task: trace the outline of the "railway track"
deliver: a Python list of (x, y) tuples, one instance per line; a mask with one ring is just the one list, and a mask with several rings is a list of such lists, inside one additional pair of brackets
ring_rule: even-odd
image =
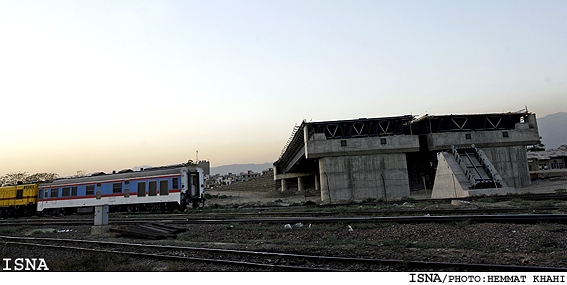
[(369, 205), (392, 204), (397, 204), (401, 202), (419, 202), (423, 201), (436, 202), (450, 202), (456, 199), (466, 201), (490, 200), (493, 201), (505, 201), (518, 199), (519, 200), (535, 201), (548, 200), (556, 200), (563, 201), (567, 200), (567, 193), (564, 194), (560, 193), (540, 193), (538, 194), (517, 194), (505, 195), (483, 196), (478, 196), (455, 198), (419, 198), (415, 199), (410, 197), (402, 200), (387, 201), (379, 200), (375, 202), (361, 202), (335, 203), (315, 205), (319, 208), (330, 208), (342, 206), (355, 205)]
[(465, 209), (412, 209), (390, 210), (369, 210), (337, 211), (325, 211), (321, 212), (307, 211), (266, 211), (234, 213), (221, 213), (217, 212), (205, 213), (189, 214), (189, 217), (230, 216), (291, 216), (295, 215), (308, 216), (356, 216), (373, 214), (371, 215), (392, 216), (408, 215), (427, 214), (455, 214), (486, 213), (526, 213), (524, 214), (539, 212), (562, 211), (567, 212), (567, 207), (537, 207), (533, 208), (529, 207), (508, 207), (504, 208), (487, 208)]
[[(311, 216), (315, 217), (324, 216), (354, 216), (369, 215), (392, 216), (410, 215), (431, 214), (438, 214), (443, 215), (454, 214), (459, 215), (464, 214), (481, 213), (517, 213), (519, 214), (542, 213), (554, 211), (567, 211), (567, 207), (563, 206), (553, 206), (551, 207), (529, 207), (469, 208), (443, 209), (393, 209), (359, 210), (329, 211), (282, 211), (270, 209), (266, 209), (241, 212), (218, 212), (214, 211), (183, 214), (143, 213), (130, 213), (126, 214), (120, 213), (114, 215), (110, 220), (162, 220), (166, 219), (179, 220), (186, 218), (193, 219), (204, 219), (214, 216), (237, 217), (253, 217), (276, 216)], [(9, 218), (0, 219), (0, 221), (23, 221), (27, 222), (38, 221), (51, 221), (55, 222), (65, 220), (80, 222), (91, 220), (91, 218), (81, 218), (82, 215), (59, 218), (54, 217), (34, 218)], [(150, 215), (153, 217), (139, 217), (143, 215)], [(121, 217), (126, 216), (127, 218)]]
[[(531, 224), (543, 222), (552, 223), (567, 223), (567, 214), (513, 214), (509, 215), (443, 215), (433, 216), (429, 215), (415, 216), (403, 216), (385, 217), (381, 216), (351, 217), (262, 217), (216, 219), (212, 218), (206, 219), (180, 218), (143, 218), (109, 219), (109, 225), (116, 225), (148, 223), (181, 224), (217, 224), (240, 223), (319, 223), (338, 223), (342, 222), (346, 223), (363, 222), (386, 223), (436, 223), (459, 222), (466, 221), (476, 223), (506, 223)], [(17, 220), (5, 221), (0, 222), (0, 226), (43, 225), (93, 225), (93, 219), (46, 219), (48, 220), (37, 219)]]
[(222, 219), (189, 219), (183, 223), (192, 224), (209, 223), (255, 223), (260, 222), (271, 223), (295, 223), (299, 222), (306, 223), (333, 223), (342, 222), (346, 223), (361, 222), (390, 223), (436, 223), (459, 222), (466, 221), (480, 223), (511, 223), (528, 224), (544, 222), (555, 223), (567, 223), (567, 214), (524, 214), (522, 215), (456, 215), (434, 216), (429, 215), (419, 216), (380, 217), (284, 217), (262, 218), (244, 218)]
[(297, 271), (382, 271), (418, 270), (431, 269), (451, 271), (455, 270), (519, 272), (523, 271), (542, 272), (550, 271), (554, 272), (567, 271), (567, 268), (504, 265), (492, 264), (477, 264), (419, 261), (405, 260), (354, 258), (346, 257), (320, 256), (283, 253), (191, 247), (170, 246), (85, 240), (0, 236), (3, 246), (19, 246), (43, 248), (48, 248), (54, 250), (67, 250), (125, 255), (132, 257), (166, 260), (170, 261), (207, 263), (228, 266), (228, 270), (240, 270)]

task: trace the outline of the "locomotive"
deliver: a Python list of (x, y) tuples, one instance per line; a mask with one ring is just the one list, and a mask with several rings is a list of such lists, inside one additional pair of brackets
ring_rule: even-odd
[(184, 210), (190, 204), (194, 209), (204, 204), (204, 176), (202, 168), (183, 164), (142, 169), (135, 171), (129, 169), (107, 174), (101, 172), (81, 177), (63, 178), (43, 183), (0, 187), (0, 215), (5, 214), (23, 215), (36, 212), (40, 214), (66, 214), (92, 212), (95, 206), (109, 205), (109, 211), (155, 211), (170, 212), (176, 209)]
[(26, 185), (20, 185), (12, 186), (0, 187), (0, 216), (13, 215), (21, 216), (22, 215), (28, 215), (36, 212), (37, 206), (37, 200), (38, 184), (28, 184)]

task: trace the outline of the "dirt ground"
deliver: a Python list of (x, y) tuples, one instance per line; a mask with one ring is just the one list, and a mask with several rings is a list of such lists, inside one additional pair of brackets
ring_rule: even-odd
[(515, 190), (519, 193), (553, 193), (559, 189), (567, 190), (567, 177), (561, 177), (559, 178), (551, 178), (543, 180), (538, 180), (532, 181), (531, 185), (524, 187)]
[[(284, 206), (303, 203), (307, 201), (311, 201), (317, 204), (322, 203), (320, 194), (313, 193), (306, 195), (302, 193), (298, 194), (284, 195), (278, 193), (270, 192), (231, 191), (221, 190), (211, 190), (206, 193), (214, 197), (206, 201), (207, 205), (215, 204), (222, 205), (235, 205), (248, 204), (252, 203), (261, 205), (272, 204)], [(567, 190), (567, 176), (560, 178), (553, 178), (542, 180), (534, 180), (529, 186), (516, 189), (516, 193), (520, 194), (533, 193), (553, 193), (559, 189)], [(410, 198), (417, 199), (428, 199), (431, 193), (429, 189), (427, 196), (424, 192), (416, 193), (412, 192)]]
[[(286, 195), (274, 195), (270, 192), (235, 191), (226, 191), (212, 190), (205, 193), (207, 193), (214, 196), (214, 198), (208, 199), (206, 202), (207, 205), (213, 204), (224, 205), (237, 205), (254, 203), (264, 205), (271, 204), (283, 206), (288, 206), (294, 204), (301, 204), (307, 201), (311, 201), (318, 204), (322, 203), (320, 194), (316, 196), (312, 194), (308, 196), (302, 194)], [(223, 197), (224, 194), (227, 198), (216, 198), (219, 197)]]

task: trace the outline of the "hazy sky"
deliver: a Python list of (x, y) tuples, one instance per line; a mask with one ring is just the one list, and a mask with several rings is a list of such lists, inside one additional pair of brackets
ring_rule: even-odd
[(318, 121), (407, 115), (504, 112), (521, 110), (526, 106), (539, 117), (567, 110), (567, 1), (431, 1), (269, 1), (163, 1), (20, 1), (2, 0), (0, 4), (0, 86), (1, 102), (0, 175), (13, 171), (54, 172), (64, 176), (83, 170), (87, 172), (120, 170), (140, 165), (164, 165), (195, 159), (195, 151), (199, 150), (199, 159), (209, 159), (212, 165), (275, 162), (295, 126), (304, 119)]

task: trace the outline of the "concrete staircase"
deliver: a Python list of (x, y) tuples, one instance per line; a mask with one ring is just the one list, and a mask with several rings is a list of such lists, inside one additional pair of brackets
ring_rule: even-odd
[(465, 174), (471, 185), (470, 188), (473, 189), (498, 188), (502, 188), (502, 183), (504, 183), (502, 179), (484, 153), (473, 145), (470, 147), (458, 148), (452, 147), (451, 152)]
[(262, 192), (267, 192), (275, 189), (276, 183), (274, 179), (274, 174), (272, 170), (258, 177), (246, 181), (220, 186), (215, 188), (215, 190), (222, 191), (241, 191)]
[(435, 180), (435, 182), (432, 193), (432, 198), (454, 198), (484, 195), (502, 195), (515, 192), (514, 187), (508, 187), (488, 158), (483, 152), (472, 145), (471, 147), (455, 148), (453, 145), (450, 151), (439, 153), (439, 158)]

